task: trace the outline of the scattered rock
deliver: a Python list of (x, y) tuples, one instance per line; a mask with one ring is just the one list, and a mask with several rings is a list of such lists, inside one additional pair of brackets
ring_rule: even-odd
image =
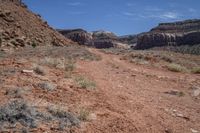
[(22, 70), (22, 73), (33, 73), (35, 71), (31, 70)]
[(97, 118), (96, 114), (94, 113), (90, 113), (88, 119), (90, 121), (96, 120)]
[(169, 113), (173, 116), (175, 117), (179, 117), (184, 119), (188, 121), (191, 119), (187, 116), (186, 116), (174, 109), (165, 109), (165, 111)]
[(200, 94), (200, 87), (195, 87), (195, 86), (190, 89), (192, 90), (191, 95), (194, 97), (198, 97)]
[[(31, 40), (31, 42), (35, 42), (39, 45), (53, 45), (52, 42), (57, 42), (55, 43), (57, 46), (61, 46), (75, 44), (74, 42), (68, 39), (67, 39), (61, 35), (52, 28), (50, 26), (46, 26), (44, 27), (45, 22), (42, 19), (42, 18), (35, 15), (26, 8), (24, 8), (24, 4), (23, 3), (19, 4), (12, 4), (14, 3), (18, 3), (17, 0), (2, 0), (0, 3), (0, 20), (1, 22), (0, 27), (1, 31), (0, 34), (2, 37), (2, 41), (7, 43), (13, 41), (12, 45), (1, 45), (1, 43), (0, 42), (0, 47), (23, 47), (28, 44), (30, 45), (33, 43), (28, 43), (27, 40)], [(20, 36), (24, 36), (27, 38), (25, 39), (21, 38)]]
[(180, 97), (185, 95), (182, 91), (174, 90), (170, 90), (172, 91), (165, 92), (163, 93), (173, 95), (180, 96)]
[(192, 129), (190, 129), (192, 133), (198, 133), (198, 131), (194, 129), (190, 128)]

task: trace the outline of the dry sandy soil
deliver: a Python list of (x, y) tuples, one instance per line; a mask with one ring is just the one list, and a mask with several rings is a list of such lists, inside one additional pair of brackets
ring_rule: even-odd
[[(198, 87), (200, 87), (200, 75), (198, 74), (171, 72), (165, 69), (150, 66), (131, 63), (126, 60), (121, 60), (121, 55), (107, 54), (99, 50), (91, 48), (79, 48), (83, 50), (81, 52), (77, 49), (70, 48), (68, 52), (65, 48), (46, 49), (46, 53), (41, 47), (40, 50), (25, 50), (3, 55), (2, 54), (0, 64), (1, 70), (0, 83), (0, 88), (1, 106), (13, 99), (23, 99), (31, 105), (41, 111), (50, 105), (59, 106), (62, 110), (70, 112), (82, 120), (78, 126), (67, 127), (61, 130), (57, 129), (57, 124), (53, 122), (49, 123), (43, 121), (38, 124), (36, 128), (23, 127), (23, 130), (34, 132), (50, 132), (101, 133), (195, 133), (200, 132), (200, 95), (198, 95)], [(70, 72), (59, 67), (46, 65), (43, 59), (48, 58), (61, 58), (62, 61), (70, 55), (69, 51), (74, 54), (72, 58), (76, 58), (75, 68)], [(43, 82), (48, 82), (56, 85), (57, 89), (50, 91), (42, 90), (37, 84)], [(77, 81), (77, 77), (83, 77), (96, 84), (91, 88), (87, 87), (91, 84), (84, 86), (78, 85)], [(15, 131), (22, 132), (22, 126), (18, 122), (14, 127), (5, 126), (1, 130), (7, 132)], [(22, 72), (22, 70), (33, 70), (36, 65), (41, 67), (45, 70), (45, 74), (39, 74), (35, 72)], [(6, 93), (7, 90), (17, 89), (23, 89), (23, 93), (20, 93), (20, 98)], [(92, 57), (96, 55), (96, 59)]]

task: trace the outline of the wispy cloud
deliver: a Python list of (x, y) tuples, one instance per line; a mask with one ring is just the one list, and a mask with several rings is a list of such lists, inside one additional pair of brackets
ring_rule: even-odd
[(69, 6), (77, 6), (81, 5), (81, 2), (71, 2), (66, 4)]
[(162, 14), (161, 13), (159, 17), (163, 19), (177, 19), (181, 16), (176, 12), (166, 12)]
[(122, 12), (123, 15), (128, 16), (135, 16), (135, 14), (131, 12)]
[(133, 3), (126, 3), (126, 6), (131, 7), (136, 5)]
[(145, 11), (147, 12), (140, 12), (142, 13), (138, 12), (137, 13), (129, 12), (125, 11), (127, 12), (122, 12), (122, 15), (129, 18), (133, 18), (148, 19), (155, 19), (170, 20), (174, 20), (179, 19), (181, 18), (181, 14), (177, 12), (173, 11), (157, 12), (151, 12)]

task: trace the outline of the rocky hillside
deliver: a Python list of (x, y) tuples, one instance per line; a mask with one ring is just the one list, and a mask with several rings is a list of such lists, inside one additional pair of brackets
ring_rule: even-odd
[(23, 47), (27, 45), (37, 46), (38, 45), (56, 45), (61, 46), (74, 43), (72, 41), (67, 39), (57, 32), (52, 28), (46, 22), (42, 20), (40, 15), (37, 15), (28, 10), (26, 6), (20, 1), (22, 0), (0, 0), (0, 47)]
[(152, 29), (151, 31), (144, 34), (138, 37), (136, 48), (137, 49), (146, 49), (154, 47), (169, 46), (178, 46), (187, 45), (191, 46), (193, 45), (200, 44), (200, 20), (198, 19), (194, 19), (196, 20), (189, 20), (171, 23), (162, 23), (158, 26)]

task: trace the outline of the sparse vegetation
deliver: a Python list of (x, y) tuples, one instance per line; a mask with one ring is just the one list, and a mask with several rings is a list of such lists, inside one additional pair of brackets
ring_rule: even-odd
[(85, 89), (95, 89), (96, 87), (96, 86), (95, 82), (85, 78), (81, 76), (82, 77), (76, 77), (75, 80), (78, 86), (79, 87)]
[(11, 126), (17, 124), (15, 123), (20, 123), (22, 127), (31, 128), (36, 128), (38, 127), (40, 122), (45, 122), (49, 123), (53, 121), (57, 121), (59, 123), (58, 128), (59, 130), (62, 126), (62, 128), (74, 126), (78, 126), (80, 123), (79, 119), (77, 117), (70, 113), (63, 110), (61, 110), (57, 108), (48, 107), (47, 110), (49, 112), (39, 112), (35, 107), (31, 106), (23, 100), (18, 101), (14, 100), (16, 101), (12, 101), (0, 107), (0, 120), (1, 128), (4, 128), (4, 123), (8, 128), (7, 124), (9, 123)]
[(75, 65), (74, 61), (70, 60), (65, 64), (65, 70), (69, 72), (71, 72), (75, 69)]
[(188, 72), (188, 69), (178, 64), (173, 63), (168, 65), (167, 66), (168, 70), (175, 72)]
[(112, 68), (117, 69), (119, 69), (119, 66), (113, 63), (108, 63), (110, 64)]
[(60, 69), (65, 69), (63, 70), (72, 72), (75, 68), (75, 64), (74, 62), (76, 61), (68, 60), (67, 60), (63, 58), (62, 59), (60, 58), (51, 58), (47, 57), (43, 59), (42, 58), (41, 64), (44, 65), (48, 65), (48, 66)]
[(35, 73), (36, 73), (43, 76), (47, 74), (47, 72), (44, 68), (40, 66), (36, 66), (34, 69)]
[(195, 74), (200, 74), (200, 67), (196, 67), (192, 69), (191, 72)]
[(90, 113), (88, 109), (81, 108), (79, 112), (79, 114), (78, 118), (82, 121), (88, 121), (89, 119), (89, 117)]
[(196, 44), (198, 45), (191, 45), (193, 46), (188, 45), (184, 45), (176, 47), (172, 47), (171, 50), (177, 52), (184, 53), (185, 54), (189, 54), (200, 55), (200, 44)]
[(7, 122), (11, 124), (14, 124), (18, 122), (22, 124), (21, 125), (27, 126), (31, 128), (35, 128), (37, 127), (37, 123), (36, 120), (38, 116), (37, 116), (38, 114), (33, 107), (28, 106), (24, 101), (12, 101), (5, 105), (0, 107), (0, 123), (4, 123)]
[(100, 50), (104, 52), (104, 53), (111, 54), (121, 55), (121, 60), (126, 60), (132, 63), (146, 65), (150, 65), (156, 67), (165, 68), (169, 69), (165, 66), (169, 66), (170, 67), (171, 64), (177, 64), (183, 67), (184, 67), (181, 71), (184, 69), (184, 71), (189, 72), (196, 71), (194, 70), (190, 70), (189, 68), (197, 69), (198, 72), (198, 70), (196, 67), (200, 65), (200, 59), (198, 56), (194, 55), (190, 55), (173, 52), (166, 51), (150, 50), (123, 50), (116, 48), (112, 48), (108, 49)]
[(6, 90), (5, 95), (7, 95), (11, 96), (15, 98), (22, 98), (22, 96), (23, 92), (21, 88), (18, 88), (13, 90), (11, 89)]
[(78, 126), (80, 123), (79, 119), (71, 113), (66, 111), (62, 108), (57, 106), (50, 106), (52, 107), (48, 107), (47, 109), (50, 114), (54, 117), (60, 120), (59, 124), (59, 128), (62, 130), (65, 126), (69, 127), (74, 126)]
[(39, 87), (42, 89), (49, 91), (52, 91), (56, 89), (58, 87), (56, 85), (46, 82), (42, 83), (39, 83), (38, 86)]

